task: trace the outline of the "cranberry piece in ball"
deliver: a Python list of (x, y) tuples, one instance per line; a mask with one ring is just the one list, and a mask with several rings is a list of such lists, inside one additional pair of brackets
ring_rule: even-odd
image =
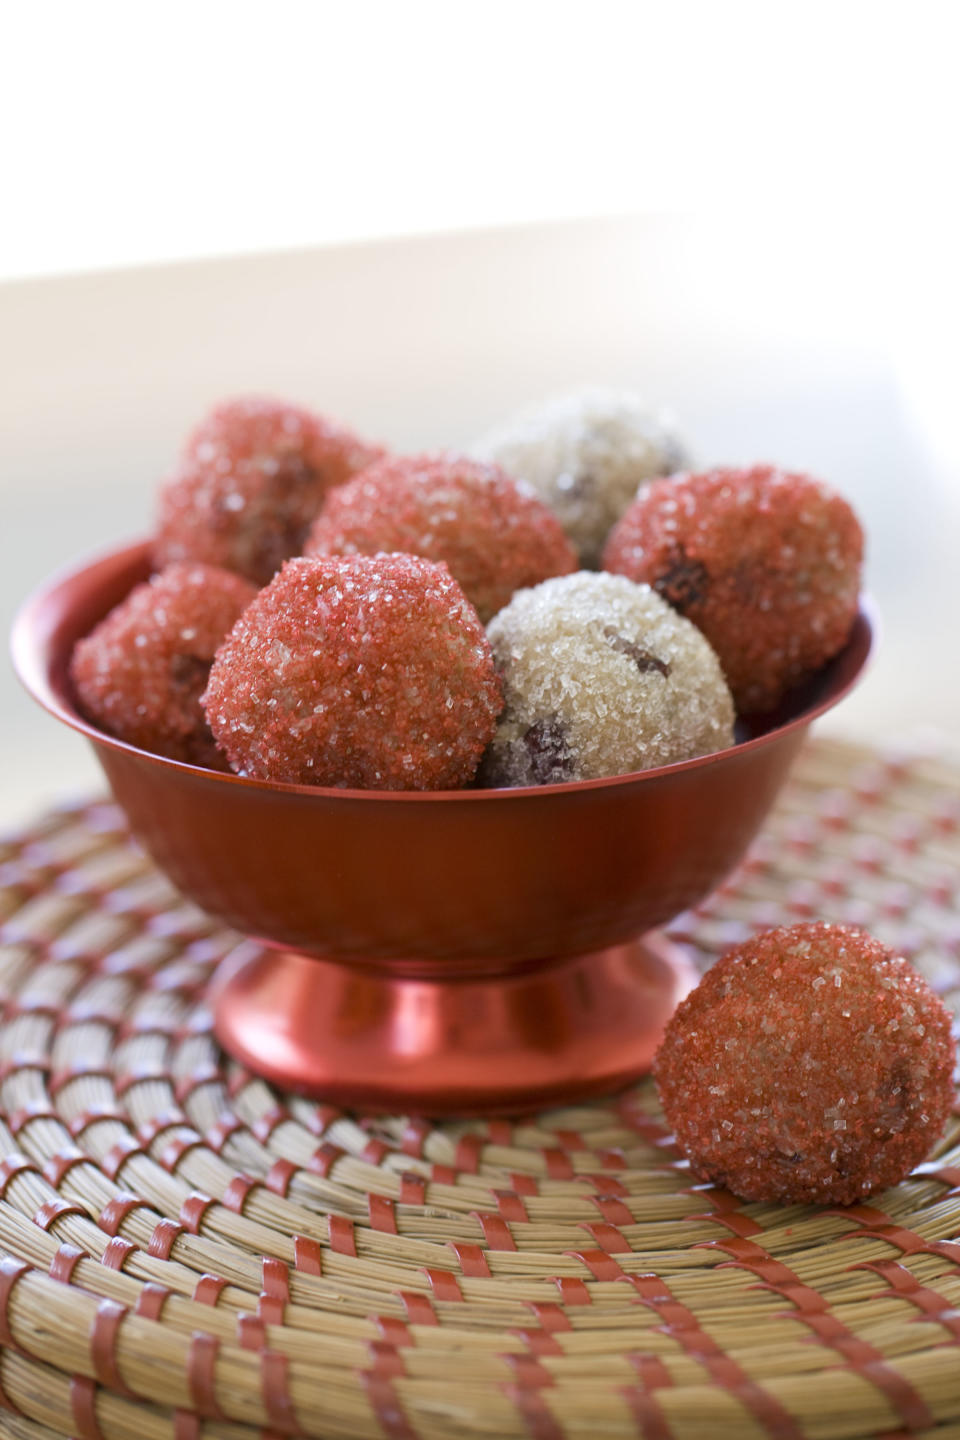
[(203, 702), (212, 731), (237, 772), (262, 779), (339, 787), (418, 790), (457, 788), (470, 782), (493, 732), (501, 702), (501, 689), (483, 626), (446, 566), (407, 554), (289, 560), (243, 615), (217, 653)]
[(655, 1076), (664, 1112), (697, 1177), (725, 1187), (746, 1200), (848, 1204), (905, 1178), (941, 1136), (952, 1104), (955, 1055), (948, 1012), (917, 971), (869, 934), (851, 927), (816, 922), (769, 931), (728, 952), (712, 967), (672, 1018), (655, 1060)]
[(657, 480), (644, 488), (613, 530), (604, 552), (604, 568), (649, 584), (703, 631), (718, 654), (740, 714), (763, 712), (775, 707), (787, 690), (813, 675), (845, 645), (856, 617), (863, 553), (863, 535), (855, 514), (844, 499), (810, 477), (763, 466), (744, 470), (724, 469)]
[(214, 409), (188, 439), (178, 471), (161, 489), (154, 559), (159, 566), (177, 560), (197, 560), (229, 568), (259, 584), (265, 584), (288, 556), (298, 554), (328, 489), (346, 481), (384, 452), (363, 443), (354, 434), (304, 409), (267, 399), (252, 398), (233, 400)]
[(577, 557), (556, 516), (530, 491), (514, 482), (498, 466), (451, 455), (384, 459), (329, 495), (305, 545), (307, 554), (366, 554), (402, 551), (445, 562), (485, 623), (508, 602), (515, 591), (577, 569)]
[(111, 735), (149, 751), (192, 764), (224, 769), (225, 763), (215, 746), (200, 705), (215, 651), (257, 591), (238, 575), (202, 564), (174, 564), (133, 590), (73, 651), (70, 674), (83, 713)]

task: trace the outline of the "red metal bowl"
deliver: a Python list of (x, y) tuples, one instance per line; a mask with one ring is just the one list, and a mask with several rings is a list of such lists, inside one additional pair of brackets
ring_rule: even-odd
[(708, 894), (738, 861), (773, 801), (810, 723), (847, 693), (863, 670), (871, 645), (871, 626), (861, 612), (846, 649), (780, 712), (731, 749), (690, 761), (621, 777), (524, 789), (419, 793), (352, 791), (269, 783), (208, 771), (143, 752), (94, 728), (76, 710), (67, 673), (72, 646), (149, 573), (148, 546), (138, 543), (49, 582), (25, 604), (14, 625), (12, 655), (24, 685), (48, 711), (89, 738), (136, 835), (177, 887), (211, 914), (250, 938), (221, 969), (213, 998), (217, 1034), (225, 1048), (254, 1070), (285, 1087), (347, 1103), (431, 1114), (522, 1111), (618, 1088), (648, 1068), (663, 1026), (694, 977), (678, 953), (651, 931)]

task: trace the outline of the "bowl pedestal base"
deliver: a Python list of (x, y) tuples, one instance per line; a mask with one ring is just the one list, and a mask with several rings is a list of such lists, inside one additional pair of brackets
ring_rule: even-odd
[(698, 977), (682, 952), (655, 931), (638, 940), (586, 955), (526, 963), (499, 961), (364, 962), (324, 959), (243, 943), (223, 964), (211, 995), (217, 1039), (236, 1060), (283, 1089), (353, 1107), (432, 1116), (519, 1114), (615, 1091), (647, 1072), (667, 1021)]

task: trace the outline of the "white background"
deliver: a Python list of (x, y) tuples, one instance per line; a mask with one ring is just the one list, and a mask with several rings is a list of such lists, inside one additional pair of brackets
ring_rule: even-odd
[[(886, 645), (870, 680), (832, 723), (877, 736), (959, 727), (954, 601), (960, 465), (956, 184), (958, 132), (952, 4), (753, 5), (325, 4), (32, 5), (4, 22), (0, 52), (0, 617), (5, 627), (19, 597), (57, 563), (148, 528), (151, 488), (172, 462), (180, 435), (215, 397), (258, 388), (313, 403), (398, 447), (462, 442), (524, 400), (582, 380), (625, 380), (675, 408), (703, 460), (769, 458), (815, 470), (847, 492), (864, 515), (871, 541), (870, 583), (884, 611)], [(0, 821), (96, 780), (79, 742), (33, 709), (3, 674)]]

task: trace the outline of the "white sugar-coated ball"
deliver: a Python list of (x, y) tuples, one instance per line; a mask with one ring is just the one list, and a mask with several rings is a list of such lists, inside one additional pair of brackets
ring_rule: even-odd
[(481, 440), (474, 448), (477, 456), (498, 462), (509, 474), (531, 486), (558, 516), (586, 568), (597, 568), (607, 535), (645, 482), (685, 467), (689, 456), (668, 420), (627, 391), (594, 388), (560, 396), (522, 414)]
[(612, 776), (674, 763), (725, 748), (733, 743), (734, 706), (716, 655), (702, 634), (648, 587), (611, 574), (580, 571), (518, 592), (489, 625), (488, 634), (504, 687), (505, 705), (480, 775), (487, 786), (537, 785)]

